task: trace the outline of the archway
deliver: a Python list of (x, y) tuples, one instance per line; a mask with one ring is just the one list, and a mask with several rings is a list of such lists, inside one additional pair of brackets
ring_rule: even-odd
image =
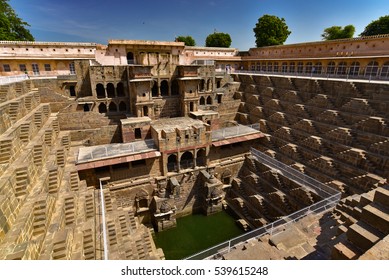
[(123, 101), (122, 100), (119, 104), (119, 111), (126, 111), (127, 109), (126, 103)]
[(193, 168), (193, 154), (191, 152), (187, 151), (181, 155), (180, 164), (180, 168), (182, 169)]
[(297, 72), (299, 73), (303, 73), (304, 67), (304, 66), (303, 62), (298, 62), (297, 67)]
[(327, 74), (334, 74), (335, 72), (335, 62), (332, 61), (328, 63), (327, 66)]
[(99, 83), (96, 86), (96, 92), (97, 98), (105, 98), (105, 89), (103, 84)]
[(108, 108), (109, 112), (117, 112), (117, 105), (113, 102), (110, 103)]
[(200, 89), (198, 89), (202, 92), (205, 91), (205, 81), (203, 78), (200, 82)]
[(189, 111), (192, 112), (194, 111), (194, 103), (192, 102), (191, 101), (189, 105), (191, 106), (190, 107)]
[(210, 96), (208, 96), (206, 100), (206, 102), (208, 105), (212, 105), (212, 97)]
[(200, 99), (199, 103), (200, 101), (200, 105), (205, 105), (205, 98), (206, 97), (202, 96), (201, 95)]
[(177, 80), (174, 80), (172, 83), (171, 90), (171, 94), (174, 95), (179, 95), (179, 85)]
[(378, 62), (374, 61), (372, 61), (367, 65), (365, 74), (369, 76), (376, 76), (378, 72)]
[(355, 61), (353, 62), (352, 62), (349, 73), (350, 75), (355, 76), (359, 75), (360, 65), (360, 63), (356, 61)]
[(196, 165), (199, 166), (205, 166), (206, 164), (206, 153), (205, 149), (201, 149), (197, 151), (196, 160)]
[(337, 73), (339, 75), (346, 75), (347, 71), (347, 63), (345, 62), (341, 62), (338, 64)]
[(112, 83), (108, 83), (107, 86), (107, 94), (108, 98), (115, 98), (115, 88), (113, 84)]
[(164, 80), (161, 83), (160, 89), (161, 91), (161, 95), (164, 96), (168, 96), (169, 94), (169, 86), (168, 81)]
[(295, 62), (291, 62), (289, 65), (289, 72), (294, 73), (295, 71)]
[(322, 64), (321, 62), (317, 62), (314, 67), (314, 69), (313, 73), (317, 74), (321, 74), (322, 72)]
[(173, 172), (178, 171), (177, 168), (177, 156), (176, 154), (172, 154), (168, 156), (168, 162), (167, 164), (168, 172)]
[(282, 73), (286, 73), (288, 70), (287, 71), (288, 67), (287, 62), (283, 62), (282, 65)]
[(105, 104), (104, 103), (100, 103), (98, 107), (99, 113), (106, 113), (107, 112), (107, 108)]
[(117, 90), (117, 96), (119, 97), (123, 97), (125, 96), (124, 87), (123, 83), (121, 82), (120, 81), (117, 85), (116, 92)]
[(384, 78), (388, 78), (389, 76), (389, 61), (385, 62), (381, 70), (380, 76)]
[(154, 83), (152, 89), (152, 97), (158, 97), (158, 86), (157, 81), (154, 81)]
[(305, 66), (305, 73), (309, 74), (312, 73), (312, 62), (307, 62)]

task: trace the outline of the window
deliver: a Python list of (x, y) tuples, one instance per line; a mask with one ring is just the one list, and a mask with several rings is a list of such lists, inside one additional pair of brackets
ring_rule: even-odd
[(45, 71), (51, 71), (51, 65), (49, 64), (44, 64)]
[(39, 65), (35, 63), (32, 63), (32, 67), (34, 75), (39, 75)]
[(75, 66), (73, 62), (68, 64), (70, 65), (69, 66), (70, 74), (76, 74), (75, 70)]
[(27, 70), (26, 65), (24, 64), (19, 64), (19, 68), (21, 72), (26, 72)]
[(11, 69), (9, 64), (3, 64), (3, 68), (4, 72), (11, 72)]

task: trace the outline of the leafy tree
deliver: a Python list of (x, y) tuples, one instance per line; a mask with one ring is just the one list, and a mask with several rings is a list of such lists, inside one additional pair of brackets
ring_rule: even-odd
[(227, 48), (231, 46), (231, 42), (232, 42), (230, 35), (227, 33), (217, 32), (212, 33), (214, 34), (209, 34), (206, 39), (206, 47), (225, 47)]
[(259, 18), (258, 21), (253, 29), (256, 39), (256, 46), (259, 47), (277, 45), (281, 45), (285, 42), (287, 38), (291, 33), (289, 30), (284, 18), (279, 18), (273, 15), (268, 15), (266, 14)]
[(176, 36), (176, 41), (179, 42), (184, 42), (186, 46), (195, 46), (196, 44), (195, 40), (190, 36), (178, 36), (177, 38)]
[(20, 18), (18, 16), (12, 8), (8, 3), (9, 0), (0, 0), (0, 40), (19, 41), (34, 41), (34, 37), (33, 37), (28, 29), (26, 29), (26, 26), (31, 26)]
[(343, 28), (340, 26), (333, 26), (325, 29), (323, 34), (320, 36), (322, 36), (324, 40), (330, 40), (341, 39), (352, 38), (355, 32), (355, 27), (352, 25), (348, 25)]
[(378, 20), (373, 21), (365, 27), (365, 30), (359, 35), (362, 36), (368, 36), (384, 34), (389, 34), (389, 15), (388, 15), (380, 17)]

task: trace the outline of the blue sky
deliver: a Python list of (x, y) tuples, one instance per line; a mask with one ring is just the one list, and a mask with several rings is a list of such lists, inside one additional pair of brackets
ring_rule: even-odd
[(344, 26), (350, 24), (356, 27), (355, 37), (361, 33), (366, 25), (382, 16), (389, 14), (389, 0), (325, 0), (321, 1), (307, 0), (157, 0), (10, 0), (11, 5), (20, 17), (31, 25), (30, 30), (37, 41), (60, 41), (93, 42), (105, 44), (111, 39), (127, 39), (173, 41), (176, 35), (190, 35), (195, 39), (198, 46), (204, 46), (206, 36), (215, 31), (229, 33), (232, 39), (232, 46), (242, 50), (247, 50), (251, 47), (255, 47), (255, 39), (253, 29), (259, 17), (265, 14), (275, 15), (284, 18), (292, 33), (287, 39), (286, 44), (310, 41), (320, 41), (324, 29), (334, 25)]

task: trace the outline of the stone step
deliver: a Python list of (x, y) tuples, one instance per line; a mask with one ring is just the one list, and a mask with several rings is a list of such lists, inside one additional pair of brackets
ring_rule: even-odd
[(335, 245), (332, 251), (331, 259), (342, 260), (355, 260), (361, 255), (361, 251), (355, 246), (349, 242), (345, 241), (344, 242), (340, 242)]
[(384, 237), (384, 234), (362, 221), (358, 221), (358, 222), (350, 226), (347, 232), (347, 234), (348, 240), (358, 247), (365, 251), (372, 247), (377, 242)]
[(382, 187), (380, 187), (376, 189), (373, 201), (381, 204), (384, 206), (389, 207), (389, 190)]
[(385, 234), (389, 234), (389, 208), (386, 208), (381, 205), (376, 203), (371, 203), (373, 204), (367, 205), (365, 206), (362, 211), (361, 220), (367, 223), (377, 229), (381, 232)]

